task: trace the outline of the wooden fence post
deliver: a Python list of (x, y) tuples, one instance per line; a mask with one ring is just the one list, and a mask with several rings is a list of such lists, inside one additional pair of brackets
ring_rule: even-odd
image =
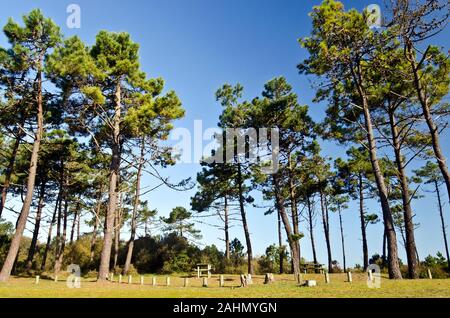
[(39, 284), (40, 277), (38, 274), (35, 278), (35, 283), (36, 285)]
[(166, 286), (170, 286), (170, 277), (166, 277)]
[(184, 287), (188, 287), (189, 283), (189, 280), (186, 276), (184, 279)]
[(58, 282), (58, 276), (55, 276), (54, 278), (54, 282)]
[(208, 287), (208, 282), (206, 277), (203, 277), (203, 281), (202, 286), (204, 287)]
[(140, 284), (143, 285), (144, 285), (144, 277), (142, 276), (140, 276)]
[(220, 287), (224, 287), (224, 276), (222, 275), (220, 275), (219, 281), (219, 285)]
[(347, 273), (348, 282), (350, 282), (351, 284), (352, 280), (352, 274), (349, 270)]
[(122, 282), (122, 276), (123, 275), (119, 274), (119, 278), (118, 283), (121, 284)]
[(432, 279), (432, 274), (430, 269), (427, 269), (428, 277), (430, 279)]
[(156, 286), (157, 285), (156, 281), (156, 277), (152, 277), (152, 286)]
[(128, 277), (128, 284), (132, 284), (132, 277), (130, 274)]
[(325, 274), (325, 281), (328, 285), (330, 283), (330, 279), (329, 274), (328, 272), (325, 272), (324, 276)]

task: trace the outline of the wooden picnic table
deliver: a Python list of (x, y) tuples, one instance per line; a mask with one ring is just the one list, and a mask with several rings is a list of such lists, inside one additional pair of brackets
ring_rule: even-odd
[(306, 273), (308, 270), (309, 269), (314, 270), (315, 273), (324, 273), (324, 264), (312, 263), (306, 263), (304, 264), (300, 264), (300, 268)]
[(211, 273), (212, 267), (210, 264), (197, 264), (196, 267), (197, 273), (197, 277), (199, 278), (201, 277), (203, 272), (205, 272), (207, 273), (207, 277), (209, 278), (211, 277)]

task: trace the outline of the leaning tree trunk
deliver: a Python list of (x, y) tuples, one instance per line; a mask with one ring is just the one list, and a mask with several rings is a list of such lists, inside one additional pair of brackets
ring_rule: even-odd
[(8, 253), (0, 273), (0, 282), (4, 282), (8, 280), (11, 274), (12, 269), (19, 250), (21, 238), (25, 229), (33, 197), (38, 161), (40, 146), (44, 128), (43, 123), (42, 83), (42, 74), (39, 69), (37, 76), (37, 128), (33, 145), (30, 161), (27, 184), (27, 191), (26, 195), (18, 220), (16, 230), (13, 236)]
[(438, 182), (434, 180), (434, 183), (438, 200), (438, 204), (440, 216), (444, 242), (445, 246), (446, 255), (447, 257), (448, 269), (450, 269), (450, 259), (449, 248), (446, 233), (446, 228), (443, 211), (440, 192)]
[(359, 68), (357, 77), (352, 66), (351, 70), (362, 105), (362, 108), (364, 116), (365, 127), (369, 151), (369, 155), (375, 179), (380, 200), (387, 239), (388, 261), (388, 267), (389, 277), (392, 279), (402, 279), (399, 263), (397, 241), (392, 213), (388, 199), (388, 194), (385, 182), (385, 179), (381, 170), (377, 154), (377, 150), (372, 120), (367, 97), (361, 84), (361, 71)]
[(141, 142), (139, 163), (138, 166), (136, 180), (136, 184), (135, 197), (132, 215), (131, 224), (131, 232), (130, 239), (128, 243), (128, 249), (125, 263), (124, 268), (124, 274), (127, 275), (131, 264), (132, 257), (136, 232), (137, 228), (137, 223), (138, 211), (140, 203), (140, 195), (141, 179), (142, 171), (144, 163), (145, 149), (145, 140), (146, 139), (142, 138)]
[(400, 184), (405, 227), (405, 246), (408, 264), (408, 273), (410, 278), (415, 279), (419, 277), (418, 265), (414, 232), (413, 214), (410, 203), (411, 201), (409, 185), (405, 170), (403, 156), (401, 152), (401, 143), (394, 111), (393, 109), (389, 109), (389, 119), (392, 138), (392, 143), (395, 155), (395, 160), (398, 172), (398, 177)]
[(347, 272), (346, 261), (345, 244), (344, 233), (341, 210), (339, 206), (338, 208), (339, 220), (340, 224), (341, 240), (342, 247), (343, 263), (343, 268), (344, 272)]
[(325, 196), (321, 190), (320, 193), (320, 197), (322, 216), (322, 222), (323, 224), (326, 243), (327, 250), (328, 270), (328, 272), (332, 273), (333, 271), (332, 257), (331, 250), (331, 245), (329, 227), (329, 222), (327, 209), (325, 200), (324, 196)]
[(33, 260), (37, 248), (37, 244), (40, 227), (42, 212), (42, 208), (43, 210), (44, 203), (46, 184), (46, 180), (42, 180), (41, 183), (40, 187), (38, 205), (36, 213), (35, 224), (35, 225), (31, 242), (28, 254), (27, 261), (27, 270), (30, 270), (32, 268)]
[(101, 282), (107, 280), (109, 273), (112, 243), (113, 239), (114, 221), (117, 208), (117, 182), (119, 174), (120, 164), (120, 133), (121, 111), (121, 84), (119, 79), (116, 85), (116, 99), (113, 135), (114, 135), (112, 149), (112, 158), (109, 173), (110, 173), (109, 180), (109, 192), (108, 207), (106, 215), (106, 226), (104, 232), (104, 240), (101, 256), (99, 270), (98, 281)]
[(365, 272), (368, 268), (369, 264), (368, 245), (367, 243), (366, 224), (364, 208), (364, 193), (363, 188), (362, 173), (359, 173), (358, 179), (359, 195), (359, 200), (360, 222), (362, 236), (363, 254), (363, 267)]
[(275, 197), (275, 204), (278, 211), (283, 222), (283, 223), (291, 252), (293, 271), (296, 278), (300, 271), (300, 267), (298, 254), (298, 250), (293, 237), (293, 231), (290, 223), (289, 218), (285, 210), (284, 204), (284, 200), (281, 193), (279, 191), (279, 177), (278, 173), (274, 173), (272, 177), (273, 178), (273, 182)]
[(308, 218), (311, 245), (312, 249), (313, 256), (313, 260), (314, 264), (318, 264), (316, 250), (314, 236), (313, 229), (314, 231), (313, 214), (312, 207), (311, 205), (310, 198), (311, 197), (307, 196), (308, 217)]
[(11, 181), (11, 178), (14, 170), (14, 166), (20, 144), (20, 142), (23, 137), (23, 132), (19, 129), (17, 130), (15, 141), (12, 150), (8, 165), (5, 172), (5, 179), (3, 185), (1, 186), (2, 192), (1, 190), (0, 205), (0, 220), (2, 215), (2, 214), (4, 207), (6, 203), (7, 196)]
[(432, 146), (436, 160), (445, 182), (447, 190), (449, 203), (450, 201), (450, 173), (447, 166), (446, 161), (445, 155), (444, 155), (440, 144), (440, 140), (438, 128), (434, 121), (430, 108), (429, 99), (426, 95), (425, 89), (422, 85), (421, 81), (421, 77), (415, 56), (413, 45), (409, 40), (405, 47), (406, 55), (412, 68), (414, 86), (417, 93), (417, 96), (422, 108), (423, 115), (428, 127), (431, 136)]

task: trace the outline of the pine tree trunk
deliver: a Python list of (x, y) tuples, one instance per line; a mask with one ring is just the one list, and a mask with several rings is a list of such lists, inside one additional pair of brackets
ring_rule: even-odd
[(307, 198), (308, 213), (309, 225), (310, 238), (313, 255), (313, 260), (314, 264), (318, 264), (316, 250), (314, 237), (313, 228), (314, 230), (313, 217), (313, 213), (311, 204), (309, 195)]
[(391, 107), (389, 110), (389, 119), (393, 145), (395, 156), (395, 160), (398, 172), (398, 178), (400, 183), (405, 227), (405, 246), (408, 264), (408, 273), (410, 278), (415, 279), (419, 277), (418, 265), (414, 232), (413, 214), (410, 202), (411, 202), (409, 185), (405, 170), (402, 153), (401, 152), (401, 143), (399, 139), (400, 138), (396, 121), (394, 111)]
[(254, 275), (254, 271), (252, 261), (253, 256), (252, 249), (250, 234), (248, 227), (245, 210), (244, 205), (243, 188), (242, 190), (243, 182), (242, 177), (241, 164), (237, 163), (238, 170), (237, 177), (238, 188), (239, 196), (239, 204), (244, 231), (246, 242), (247, 249), (248, 273), (252, 275)]
[[(33, 144), (29, 167), (27, 185), (27, 191), (26, 195), (18, 220), (16, 230), (13, 236), (8, 253), (0, 273), (0, 282), (4, 282), (8, 280), (11, 274), (12, 269), (19, 250), (21, 238), (25, 229), (33, 197), (38, 161), (40, 146), (44, 128), (43, 123), (42, 83), (42, 74), (39, 69), (37, 76), (37, 128)], [(40, 66), (42, 63), (42, 56), (40, 59)]]
[(432, 147), (440, 170), (444, 179), (446, 186), (448, 195), (448, 199), (450, 203), (450, 173), (446, 163), (446, 159), (444, 155), (440, 144), (440, 140), (438, 128), (435, 123), (430, 109), (429, 100), (426, 95), (425, 90), (421, 83), (421, 76), (419, 72), (414, 50), (413, 45), (409, 40), (405, 47), (407, 57), (411, 65), (414, 80), (414, 86), (416, 90), (419, 101), (422, 107), (423, 115), (428, 127), (430, 134), (432, 143)]
[(120, 240), (120, 219), (119, 215), (120, 211), (120, 202), (118, 208), (116, 211), (116, 215), (114, 225), (114, 239), (113, 258), (113, 270), (118, 264), (118, 259)]
[(289, 218), (285, 210), (284, 204), (284, 200), (281, 193), (279, 191), (280, 186), (279, 183), (279, 177), (278, 173), (272, 174), (275, 197), (276, 202), (275, 203), (277, 209), (283, 222), (291, 253), (293, 272), (296, 277), (300, 272), (299, 260), (297, 247), (293, 238), (293, 231), (289, 221)]
[(382, 254), (383, 264), (384, 266), (387, 262), (387, 238), (386, 229), (384, 229), (383, 235), (383, 239)]
[(329, 226), (327, 209), (325, 199), (325, 195), (321, 190), (320, 193), (320, 197), (322, 216), (322, 221), (324, 229), (324, 233), (326, 242), (327, 252), (328, 268), (328, 272), (331, 273), (333, 272), (333, 266), (332, 261), (331, 246), (329, 230)]
[(437, 181), (434, 181), (438, 202), (440, 216), (442, 229), (445, 248), (447, 259), (448, 269), (450, 269), (450, 259), (449, 248), (446, 233), (446, 228), (443, 211), (440, 192), (439, 187)]
[(230, 247), (229, 228), (229, 217), (228, 212), (229, 214), (228, 207), (228, 199), (226, 195), (224, 197), (224, 222), (225, 242), (225, 256), (226, 260), (230, 260)]
[(344, 234), (342, 218), (340, 207), (338, 209), (340, 226), (341, 238), (342, 249), (343, 261), (343, 268), (344, 272), (347, 272), (346, 261), (345, 244)]
[(41, 271), (45, 271), (46, 262), (49, 249), (50, 249), (52, 234), (53, 227), (56, 221), (56, 218), (59, 204), (62, 204), (60, 203), (61, 193), (61, 188), (59, 189), (56, 201), (54, 210), (51, 222), (49, 226), (49, 228), (46, 245), (43, 256), (41, 267)]
[(40, 187), (38, 204), (35, 221), (35, 225), (31, 242), (28, 254), (27, 261), (27, 265), (26, 267), (28, 271), (32, 268), (33, 260), (37, 247), (38, 236), (39, 234), (42, 211), (44, 204), (45, 192), (46, 184), (46, 180), (42, 180)]
[(54, 271), (56, 276), (60, 272), (63, 262), (67, 235), (68, 207), (68, 201), (66, 197), (64, 199), (63, 226), (63, 229), (62, 236), (59, 241), (59, 245), (57, 248), (57, 252), (55, 256), (56, 261), (55, 262)]
[(280, 213), (277, 209), (277, 221), (278, 227), (277, 225), (278, 230), (278, 234), (279, 252), (279, 260), (280, 268), (279, 273), (282, 274), (283, 274), (284, 270), (284, 252), (282, 236), (282, 226)]
[(128, 275), (129, 270), (131, 263), (133, 251), (135, 237), (137, 228), (137, 223), (138, 211), (140, 203), (140, 195), (141, 179), (142, 171), (144, 163), (145, 149), (145, 140), (146, 139), (142, 138), (141, 142), (139, 163), (138, 166), (136, 180), (136, 184), (135, 197), (132, 215), (131, 224), (131, 232), (130, 239), (128, 243), (128, 249), (124, 269), (124, 274)]
[(100, 186), (96, 205), (94, 226), (93, 231), (92, 237), (90, 243), (90, 261), (91, 265), (94, 259), (97, 237), (97, 233), (100, 221), (100, 214), (101, 206), (102, 202), (101, 202), (103, 190), (103, 186)]
[(74, 212), (74, 217), (72, 223), (70, 239), (70, 244), (73, 244), (75, 232), (76, 226), (78, 221), (78, 217), (80, 213), (80, 203), (77, 203), (76, 208)]
[(114, 135), (112, 149), (112, 159), (109, 171), (110, 172), (109, 181), (109, 192), (108, 207), (106, 215), (106, 225), (104, 233), (104, 239), (100, 262), (98, 281), (101, 282), (107, 280), (109, 274), (111, 251), (113, 236), (114, 221), (117, 208), (117, 182), (119, 174), (120, 164), (120, 133), (121, 111), (121, 85), (120, 78), (116, 84), (116, 101), (114, 123)]
[(388, 267), (389, 277), (392, 279), (402, 279), (399, 263), (397, 242), (393, 218), (388, 199), (388, 194), (384, 177), (381, 170), (378, 159), (376, 143), (374, 134), (372, 121), (367, 97), (361, 84), (361, 71), (359, 68), (357, 76), (352, 67), (351, 69), (358, 93), (362, 103), (362, 107), (364, 115), (365, 127), (367, 138), (370, 159), (375, 179), (380, 200), (387, 239), (388, 261)]
[[(290, 201), (292, 217), (292, 221), (294, 234), (298, 237), (299, 237), (299, 222), (297, 202), (294, 180), (292, 169), (292, 161), (290, 153), (289, 154), (289, 189)], [(294, 242), (298, 251), (299, 263), (301, 262), (301, 261), (300, 239), (299, 239)]]
[(363, 188), (362, 173), (359, 173), (358, 179), (359, 189), (359, 206), (360, 214), (361, 230), (362, 234), (363, 254), (363, 263), (364, 271), (366, 271), (369, 265), (369, 261), (368, 248), (366, 230), (366, 225), (364, 207), (364, 195)]

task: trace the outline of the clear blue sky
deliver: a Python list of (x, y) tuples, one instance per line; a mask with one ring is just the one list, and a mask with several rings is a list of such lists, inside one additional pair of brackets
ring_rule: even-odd
[[(0, 0), (0, 25), (5, 25), (8, 16), (20, 21), (21, 16), (34, 8), (40, 8), (60, 25), (65, 36), (77, 35), (91, 45), (98, 30), (127, 31), (139, 45), (142, 69), (151, 77), (164, 77), (167, 89), (174, 89), (181, 99), (186, 110), (186, 117), (176, 123), (177, 127), (193, 128), (193, 120), (202, 119), (204, 127), (215, 127), (221, 107), (215, 102), (214, 91), (224, 83), (240, 83), (245, 87), (245, 98), (252, 98), (260, 94), (264, 83), (276, 76), (285, 76), (298, 94), (301, 103), (310, 105), (311, 113), (314, 119), (321, 120), (324, 115), (324, 105), (312, 103), (313, 92), (309, 78), (298, 74), (296, 66), (307, 54), (297, 43), (298, 38), (309, 34), (311, 24), (307, 13), (320, 1), (229, 0), (101, 1), (10, 1)], [(440, 227), (434, 197), (414, 201), (415, 222), (421, 223), (416, 235), (420, 258), (443, 250)], [(267, 246), (276, 242), (276, 216), (263, 216), (263, 210), (248, 208), (249, 225), (256, 254), (262, 254)], [(357, 206), (352, 203), (344, 215), (348, 264), (362, 263), (360, 231)], [(144, 198), (163, 215), (167, 215), (173, 207), (180, 205), (188, 207), (193, 191), (183, 193), (161, 188)], [(189, 177), (194, 177), (200, 166), (194, 164), (181, 164), (162, 172), (174, 182)], [(65, 24), (67, 16), (66, 7), (72, 3), (80, 4), (82, 22), (81, 29), (68, 29)], [(369, 226), (368, 235), (370, 255), (376, 252), (381, 253), (382, 237), (382, 225)], [(331, 215), (333, 258), (341, 262), (341, 251), (337, 215)], [(204, 244), (215, 244), (223, 250), (223, 243), (217, 239), (223, 235), (218, 230), (204, 225), (197, 225), (202, 231)], [(318, 218), (315, 233), (319, 258), (322, 263), (326, 261), (326, 251), (321, 223)], [(342, 155), (344, 149), (328, 143), (323, 145), (324, 153), (331, 156)], [(448, 48), (449, 29), (433, 39), (434, 43)], [(361, 10), (365, 5), (381, 1), (356, 1), (344, 1), (347, 8), (354, 7)], [(311, 260), (310, 240), (307, 235), (302, 242), (302, 255)], [(244, 241), (241, 227), (235, 224), (230, 235)], [(378, 202), (368, 202), (367, 207), (370, 213), (380, 213)], [(450, 157), (450, 144), (446, 134), (442, 138), (445, 154)], [(144, 185), (155, 185), (155, 180), (145, 176)], [(446, 217), (450, 223), (450, 210), (446, 205)], [(0, 37), (0, 45), (6, 45), (3, 33)], [(407, 259), (401, 247), (401, 259)], [(303, 231), (308, 235), (303, 221), (301, 225)], [(124, 230), (123, 239), (129, 235)]]

